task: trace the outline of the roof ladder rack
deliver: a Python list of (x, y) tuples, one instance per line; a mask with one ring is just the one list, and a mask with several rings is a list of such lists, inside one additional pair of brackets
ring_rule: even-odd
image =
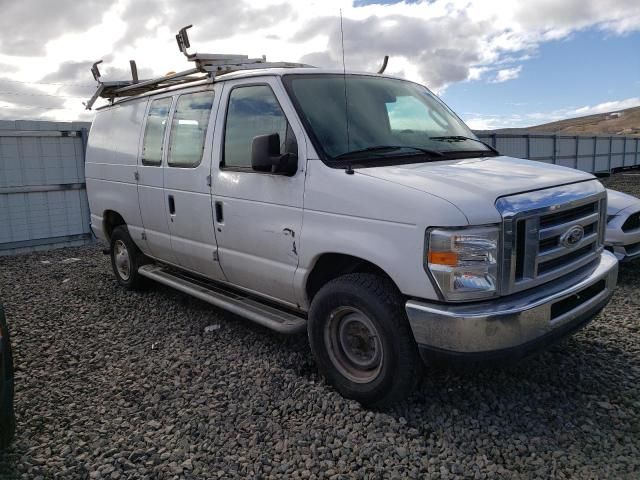
[(95, 62), (91, 69), (94, 78), (98, 83), (98, 87), (91, 99), (84, 103), (85, 107), (90, 110), (98, 98), (107, 98), (112, 104), (116, 98), (130, 97), (172, 86), (207, 80), (211, 82), (218, 76), (237, 71), (271, 68), (313, 67), (306, 64), (287, 62), (267, 62), (265, 57), (257, 58), (250, 58), (246, 55), (224, 54), (210, 54), (188, 53), (190, 43), (187, 31), (193, 25), (189, 25), (180, 29), (176, 37), (179, 50), (186, 56), (187, 60), (196, 63), (194, 68), (148, 80), (139, 80), (135, 61), (130, 61), (132, 80), (103, 82), (98, 66), (103, 60)]

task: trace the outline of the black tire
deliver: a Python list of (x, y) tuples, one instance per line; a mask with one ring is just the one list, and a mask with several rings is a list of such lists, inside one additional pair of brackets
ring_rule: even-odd
[(13, 438), (15, 431), (14, 390), (13, 360), (9, 333), (2, 308), (0, 305), (0, 450), (7, 448)]
[[(149, 261), (134, 243), (129, 234), (126, 226), (121, 225), (115, 227), (111, 235), (111, 240), (110, 247), (112, 268), (115, 276), (119, 284), (127, 290), (140, 290), (144, 288), (148, 285), (148, 278), (141, 276), (138, 272), (138, 268)], [(124, 273), (124, 261), (121, 255), (123, 249), (125, 251), (128, 275)]]
[(325, 377), (344, 397), (356, 400), (367, 407), (385, 408), (405, 398), (413, 389), (421, 376), (422, 364), (404, 307), (404, 299), (393, 283), (386, 278), (372, 274), (356, 273), (342, 276), (329, 282), (317, 293), (312, 302), (309, 314), (308, 332), (310, 345), (320, 371)]

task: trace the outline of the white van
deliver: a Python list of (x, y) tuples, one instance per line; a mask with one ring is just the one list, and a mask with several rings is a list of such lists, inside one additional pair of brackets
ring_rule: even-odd
[(122, 287), (137, 288), (150, 278), (283, 333), (306, 331), (319, 369), (341, 394), (372, 406), (385, 406), (406, 396), (421, 374), (423, 360), (438, 356), (472, 359), (519, 357), (585, 326), (608, 302), (617, 281), (617, 259), (603, 248), (607, 209), (605, 188), (590, 174), (567, 168), (502, 156), (476, 138), (466, 125), (424, 86), (389, 76), (298, 67), (247, 69), (172, 86), (165, 83), (146, 91), (142, 87), (98, 110), (88, 141), (86, 169), (92, 228), (97, 237), (109, 243), (114, 273)]

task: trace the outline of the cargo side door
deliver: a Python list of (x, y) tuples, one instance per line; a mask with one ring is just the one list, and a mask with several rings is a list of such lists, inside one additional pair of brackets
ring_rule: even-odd
[(177, 261), (173, 253), (168, 222), (168, 214), (164, 192), (163, 160), (166, 147), (169, 117), (174, 98), (170, 95), (151, 100), (147, 111), (140, 158), (138, 164), (138, 200), (146, 242), (146, 254), (160, 260), (176, 265)]
[(224, 280), (225, 278), (218, 260), (211, 199), (211, 146), (215, 121), (214, 92), (210, 86), (207, 90), (187, 91), (178, 95), (171, 119), (169, 138), (164, 173), (164, 200), (174, 256), (181, 267), (215, 280)]

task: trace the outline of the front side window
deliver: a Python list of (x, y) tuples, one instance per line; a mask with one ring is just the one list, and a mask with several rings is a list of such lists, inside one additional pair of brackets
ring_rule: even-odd
[(379, 152), (372, 156), (379, 157), (384, 154), (382, 148), (386, 148), (390, 154), (407, 153), (412, 149), (416, 151), (434, 151), (443, 153), (490, 152), (489, 148), (482, 144), (462, 121), (425, 87), (403, 80), (362, 75), (339, 75), (331, 74), (297, 75), (284, 75), (284, 83), (298, 111), (315, 139), (316, 146), (328, 161), (359, 151), (369, 152), (373, 149)]
[(200, 164), (204, 148), (205, 137), (213, 101), (213, 91), (182, 94), (178, 99), (172, 121), (168, 164), (173, 167), (194, 168)]
[(253, 139), (257, 136), (278, 133), (281, 142), (280, 153), (293, 152), (297, 150), (295, 138), (286, 118), (271, 88), (265, 85), (253, 85), (244, 87), (235, 87), (230, 94), (226, 120), (224, 144), (224, 166), (235, 168), (251, 168), (251, 156)]
[(143, 145), (142, 160), (142, 165), (157, 166), (161, 165), (162, 159), (163, 141), (168, 117), (172, 101), (171, 97), (166, 98), (157, 99), (152, 102), (147, 116)]

